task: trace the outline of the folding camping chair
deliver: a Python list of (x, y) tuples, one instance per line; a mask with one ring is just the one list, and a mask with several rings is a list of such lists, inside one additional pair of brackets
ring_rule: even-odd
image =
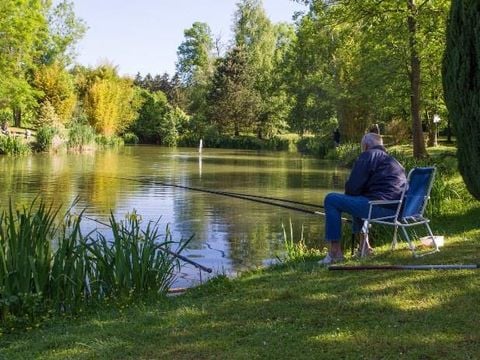
[[(408, 175), (407, 185), (402, 194), (400, 200), (378, 200), (369, 202), (370, 205), (369, 209), (368, 218), (364, 219), (365, 238), (361, 250), (361, 256), (365, 256), (369, 247), (368, 238), (369, 224), (381, 224), (395, 227), (394, 236), (392, 243), (392, 250), (397, 246), (397, 232), (399, 227), (401, 228), (414, 257), (422, 256), (431, 253), (439, 251), (439, 247), (429, 225), (430, 220), (424, 217), (425, 208), (426, 208), (433, 182), (436, 169), (433, 167), (418, 167), (411, 170)], [(423, 224), (426, 226), (430, 238), (435, 249), (421, 254), (417, 254), (415, 246), (409, 236), (406, 228)], [(372, 218), (372, 211), (375, 206), (382, 206), (398, 204), (395, 214), (391, 216)]]

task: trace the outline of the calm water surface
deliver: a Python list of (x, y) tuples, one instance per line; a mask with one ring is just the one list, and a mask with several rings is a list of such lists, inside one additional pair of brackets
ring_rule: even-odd
[[(214, 269), (214, 273), (234, 274), (241, 270), (270, 263), (284, 252), (282, 224), (289, 228), (292, 221), (295, 237), (299, 239), (303, 225), (305, 242), (318, 247), (323, 234), (323, 218), (269, 205), (212, 194), (161, 185), (157, 182), (171, 183), (185, 186), (274, 197), (322, 205), (325, 194), (331, 191), (342, 191), (347, 171), (330, 163), (302, 156), (296, 153), (206, 149), (199, 155), (197, 149), (181, 148), (173, 149), (150, 146), (138, 146), (83, 154), (34, 155), (20, 158), (1, 156), (0, 162), (3, 175), (0, 180), (0, 200), (4, 208), (10, 197), (17, 204), (29, 204), (36, 195), (59, 204), (70, 205), (78, 196), (79, 202), (74, 210), (78, 212), (86, 207), (85, 215), (107, 223), (110, 209), (119, 220), (134, 210), (146, 221), (160, 218), (161, 230), (168, 224), (175, 240), (195, 235), (184, 255), (203, 265)], [(193, 285), (199, 281), (199, 272), (189, 265), (183, 267), (176, 285), (181, 286)], [(89, 229), (102, 228), (98, 223), (86, 219), (85, 227)]]

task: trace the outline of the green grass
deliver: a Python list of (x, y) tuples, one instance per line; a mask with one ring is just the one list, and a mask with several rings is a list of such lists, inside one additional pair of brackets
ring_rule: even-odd
[[(279, 265), (246, 273), (234, 280), (221, 276), (180, 296), (137, 299), (136, 302), (114, 299), (74, 315), (56, 316), (26, 329), (7, 328), (0, 336), (0, 359), (291, 359), (439, 359), (480, 359), (480, 310), (480, 270), (380, 271), (362, 271), (352, 272), (330, 271), (318, 265), (319, 253), (303, 248), (301, 235), (294, 234), (286, 224), (284, 238), (290, 260)], [(434, 234), (445, 235), (445, 245), (440, 252), (421, 258), (413, 258), (404, 241), (395, 252), (388, 249), (392, 231), (373, 231), (376, 255), (364, 260), (347, 259), (347, 264), (480, 264), (480, 202), (464, 196), (447, 198), (440, 213), (431, 217)], [(448, 179), (461, 188), (460, 179), (457, 173)]]
[[(55, 317), (39, 327), (0, 336), (0, 358), (11, 359), (150, 359), (154, 358), (177, 359), (332, 359), (399, 359), (474, 359), (480, 357), (479, 307), (480, 289), (480, 270), (331, 272), (317, 265), (318, 256), (248, 273), (234, 280), (220, 277), (181, 296), (146, 300), (134, 305), (106, 305), (75, 317)], [(479, 263), (480, 231), (478, 227), (480, 204), (474, 201), (460, 211), (447, 213), (433, 220), (434, 232), (448, 235), (441, 252), (414, 260), (403, 242), (397, 251), (388, 251), (387, 246), (377, 249), (377, 255), (367, 260), (369, 264), (446, 264)], [(350, 259), (349, 264), (359, 263)]]

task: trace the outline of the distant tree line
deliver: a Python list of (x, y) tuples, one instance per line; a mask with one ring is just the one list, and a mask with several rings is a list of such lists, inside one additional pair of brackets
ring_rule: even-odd
[[(305, 4), (305, 12), (296, 14), (294, 24), (272, 23), (266, 15), (261, 0), (239, 0), (233, 18), (233, 38), (228, 45), (213, 36), (207, 23), (196, 22), (184, 32), (184, 38), (177, 51), (176, 73), (172, 75), (137, 74), (135, 78), (121, 77), (113, 65), (105, 64), (92, 68), (75, 65), (73, 49), (86, 30), (86, 24), (74, 15), (72, 2), (64, 0), (54, 5), (49, 1), (35, 0), (3, 0), (0, 5), (0, 121), (37, 128), (48, 126), (69, 128), (75, 124), (87, 125), (103, 136), (133, 135), (142, 142), (172, 146), (194, 144), (201, 138), (212, 139), (250, 135), (262, 140), (271, 139), (282, 133), (294, 132), (302, 136), (314, 136), (330, 144), (332, 131), (339, 127), (343, 141), (356, 141), (370, 124), (379, 123), (384, 134), (394, 134), (390, 141), (413, 140), (415, 156), (420, 157), (427, 155), (423, 135), (427, 130), (429, 143), (433, 144), (435, 133), (434, 115), (447, 120), (441, 77), (442, 58), (445, 47), (445, 29), (450, 0), (421, 1), (413, 0), (337, 0), (296, 0)], [(449, 122), (443, 121), (440, 126), (449, 128)]]

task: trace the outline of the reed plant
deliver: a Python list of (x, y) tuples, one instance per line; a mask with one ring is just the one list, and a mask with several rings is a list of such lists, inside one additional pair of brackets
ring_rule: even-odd
[(93, 147), (95, 144), (95, 132), (93, 128), (89, 125), (79, 123), (75, 123), (70, 127), (68, 135), (68, 145), (69, 149), (83, 150), (87, 147)]
[(56, 127), (45, 125), (37, 129), (36, 136), (36, 146), (38, 151), (49, 151), (51, 148), (53, 144), (54, 137), (59, 133), (59, 131)]
[(295, 236), (294, 227), (290, 218), (288, 232), (283, 223), (282, 224), (282, 230), (284, 243), (285, 255), (285, 259), (277, 258), (280, 262), (303, 261), (310, 257), (317, 256), (321, 253), (319, 250), (307, 246), (305, 242), (304, 233), (304, 227), (302, 223), (299, 237), (298, 238)]
[(37, 208), (35, 199), (30, 206), (15, 211), (11, 202), (8, 209), (0, 214), (0, 302), (1, 314), (0, 319), (5, 319), (7, 314), (34, 316), (48, 291), (52, 258), (51, 240), (55, 235), (57, 228), (55, 221), (59, 210), (45, 205), (42, 201)]
[(31, 153), (31, 148), (27, 142), (21, 137), (15, 136), (0, 136), (0, 154), (11, 155), (25, 155)]
[[(117, 222), (112, 213), (110, 220), (110, 227), (105, 234), (94, 233), (82, 234), (81, 223), (83, 212), (78, 215), (72, 215), (70, 210), (60, 217), (60, 207), (48, 206), (42, 201), (35, 200), (29, 205), (15, 210), (11, 202), (7, 210), (0, 213), (0, 326), (9, 321), (33, 321), (40, 315), (52, 310), (62, 313), (77, 313), (83, 306), (114, 298), (120, 300), (143, 296), (163, 294), (167, 292), (175, 277), (175, 270), (180, 264), (170, 249), (175, 243), (167, 226), (165, 235), (160, 235), (158, 222), (150, 222), (143, 230), (140, 217), (135, 213), (129, 216), (126, 221)], [(189, 241), (177, 244), (177, 252), (181, 252)]]
[(162, 250), (174, 244), (168, 226), (162, 242), (159, 242), (161, 237), (158, 228), (158, 223), (149, 222), (145, 230), (142, 230), (140, 225), (141, 221), (137, 213), (133, 213), (124, 221), (117, 223), (112, 213), (110, 223), (113, 239), (109, 240), (102, 234), (98, 234), (97, 240), (90, 243), (87, 248), (95, 260), (93, 267), (92, 278), (96, 280), (92, 285), (97, 295), (105, 297), (139, 295), (152, 292), (159, 293), (166, 293), (174, 280), (175, 266), (179, 264), (170, 253)]

